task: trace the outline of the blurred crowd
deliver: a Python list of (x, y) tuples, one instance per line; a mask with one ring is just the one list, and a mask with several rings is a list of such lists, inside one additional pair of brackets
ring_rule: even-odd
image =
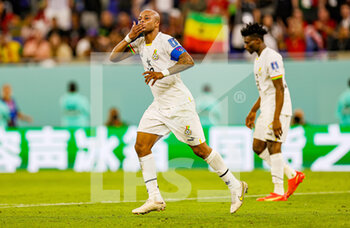
[(243, 52), (243, 43), (240, 33), (240, 29), (244, 23), (253, 22), (253, 21), (263, 23), (269, 31), (266, 41), (270, 46), (282, 52), (299, 53), (322, 51), (350, 50), (350, 0), (0, 0), (0, 62), (5, 63), (32, 62), (69, 62), (73, 60), (85, 60), (89, 58), (91, 52), (109, 52), (129, 31), (133, 20), (137, 19), (140, 12), (146, 8), (156, 9), (162, 16), (161, 31), (175, 37), (181, 42), (183, 35), (186, 15), (192, 11), (201, 12), (214, 15), (221, 15), (227, 19), (230, 32), (230, 53)]

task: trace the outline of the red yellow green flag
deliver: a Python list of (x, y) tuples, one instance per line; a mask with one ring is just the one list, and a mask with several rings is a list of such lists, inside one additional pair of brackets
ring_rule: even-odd
[(215, 53), (222, 53), (227, 51), (228, 41), (228, 35), (226, 23), (224, 18), (220, 16), (214, 16), (202, 13), (191, 12), (188, 16), (185, 23), (184, 42), (184, 46), (187, 51), (194, 53), (207, 53), (210, 49), (210, 52)]

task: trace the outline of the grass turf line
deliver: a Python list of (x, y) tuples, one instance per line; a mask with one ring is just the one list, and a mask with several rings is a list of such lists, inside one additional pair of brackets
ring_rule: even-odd
[[(241, 209), (234, 215), (229, 214), (230, 202), (207, 202), (189, 201), (167, 202), (167, 209), (163, 212), (153, 212), (147, 215), (137, 216), (131, 214), (131, 210), (143, 204), (139, 202), (112, 204), (93, 204), (20, 208), (0, 208), (0, 227), (55, 227), (70, 226), (79, 227), (83, 226), (92, 227), (118, 227), (151, 226), (156, 227), (165, 226), (180, 227), (180, 226), (243, 227), (350, 227), (349, 217), (350, 213), (350, 193), (342, 194), (302, 195), (294, 195), (286, 202), (258, 202), (252, 197), (247, 197)], [(90, 202), (90, 173), (75, 173), (71, 171), (43, 171), (33, 174), (21, 171), (14, 174), (0, 174), (0, 205), (17, 204), (41, 204), (79, 202)], [(348, 180), (350, 173), (344, 172), (315, 172), (305, 171), (306, 178), (297, 190), (297, 193), (350, 191), (350, 186)], [(187, 197), (198, 197), (197, 190), (226, 190), (226, 186), (216, 175), (205, 170), (180, 170), (176, 172), (189, 180), (191, 191)], [(273, 188), (269, 172), (263, 171), (255, 171), (247, 173), (240, 173), (240, 179), (245, 180), (249, 185), (249, 195), (255, 195), (268, 194)], [(113, 173), (110, 172), (103, 174), (103, 184), (104, 190), (121, 190), (121, 200), (124, 196), (123, 182), (124, 174), (122, 171)], [(171, 185), (160, 173), (158, 182), (161, 190), (172, 193), (178, 191), (177, 183)], [(139, 186), (136, 191), (136, 200), (147, 200), (147, 194), (144, 186)], [(141, 179), (141, 173), (136, 174)]]

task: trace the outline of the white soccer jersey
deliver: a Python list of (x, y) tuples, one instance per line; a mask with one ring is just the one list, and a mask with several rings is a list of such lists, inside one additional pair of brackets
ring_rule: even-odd
[[(159, 32), (151, 44), (146, 44), (144, 37), (140, 37), (130, 44), (131, 51), (140, 55), (145, 71), (151, 71), (160, 72), (176, 64), (181, 54), (185, 52), (182, 46), (171, 36)], [(158, 103), (160, 108), (168, 108), (173, 107), (192, 101), (193, 97), (188, 89), (182, 81), (179, 72), (178, 74), (170, 75), (159, 80), (152, 86), (152, 80), (149, 84), (154, 97), (154, 101)]]
[(254, 64), (254, 72), (256, 83), (259, 93), (261, 99), (260, 104), (260, 109), (262, 113), (266, 113), (268, 115), (273, 115), (275, 111), (275, 94), (276, 90), (273, 84), (273, 80), (276, 79), (283, 78), (284, 90), (284, 101), (281, 113), (288, 116), (292, 115), (292, 109), (290, 95), (285, 79), (285, 72), (282, 57), (279, 53), (270, 48), (266, 47), (255, 61)]

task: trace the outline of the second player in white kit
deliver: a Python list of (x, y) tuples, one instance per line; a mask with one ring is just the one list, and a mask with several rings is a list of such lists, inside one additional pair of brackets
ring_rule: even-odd
[[(246, 25), (241, 31), (245, 44), (245, 49), (251, 54), (255, 52), (258, 56), (254, 63), (254, 76), (259, 93), (259, 97), (250, 111), (246, 119), (246, 126), (252, 129), (255, 127), (253, 137), (253, 149), (256, 154), (271, 166), (272, 181), (274, 185), (274, 191), (267, 196), (256, 199), (259, 201), (286, 201), (293, 193), (304, 178), (304, 174), (293, 169), (284, 161), (281, 152), (282, 143), (286, 140), (288, 130), (290, 126), (292, 111), (290, 95), (285, 79), (285, 73), (282, 56), (278, 53), (265, 45), (264, 40), (264, 36), (267, 32), (262, 25), (256, 23)], [(287, 193), (284, 192), (283, 181), (284, 173), (288, 178), (288, 189)], [(254, 122), (259, 108), (261, 112), (255, 124)]]
[[(254, 138), (260, 139), (264, 141), (268, 140), (280, 142), (285, 142), (289, 127), (292, 113), (292, 108), (289, 90), (285, 80), (285, 71), (281, 55), (267, 46), (255, 60), (254, 65), (254, 75), (260, 98), (260, 109), (261, 113), (257, 120), (254, 133)], [(278, 79), (282, 79), (284, 90), (284, 97), (282, 109), (280, 115), (280, 119), (282, 127), (282, 134), (278, 137), (276, 137), (273, 131), (272, 125), (274, 117), (276, 105), (276, 89), (272, 81)]]
[(151, 10), (145, 10), (139, 15), (139, 24), (134, 23), (129, 34), (114, 48), (110, 56), (110, 60), (114, 62), (120, 61), (134, 54), (140, 54), (145, 71), (143, 74), (146, 82), (150, 87), (154, 97), (154, 101), (145, 112), (140, 122), (138, 129), (135, 149), (138, 155), (143, 176), (149, 197), (145, 204), (131, 211), (135, 214), (144, 214), (153, 211), (165, 210), (166, 205), (161, 195), (158, 187), (155, 163), (151, 149), (158, 139), (171, 131), (181, 141), (189, 145), (195, 154), (206, 161), (227, 185), (231, 193), (231, 203), (230, 212), (234, 213), (241, 207), (248, 185), (242, 181), (238, 181), (228, 169), (219, 153), (211, 149), (206, 143), (200, 121), (195, 109), (195, 104), (192, 96), (190, 92), (181, 80), (179, 72), (186, 70), (194, 65), (193, 59), (186, 51), (173, 37), (159, 32), (159, 28), (160, 18), (158, 12)]

